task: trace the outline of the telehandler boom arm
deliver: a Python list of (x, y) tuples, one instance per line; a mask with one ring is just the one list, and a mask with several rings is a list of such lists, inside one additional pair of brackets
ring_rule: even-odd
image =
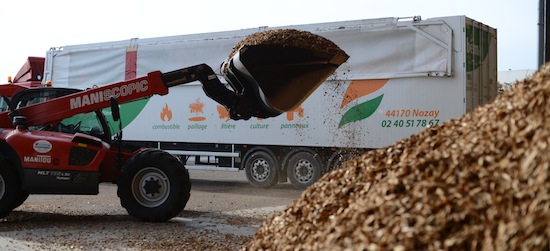
[[(92, 111), (110, 106), (110, 97), (116, 98), (119, 103), (125, 103), (150, 97), (154, 95), (165, 95), (169, 93), (168, 88), (196, 81), (202, 82), (208, 95), (222, 104), (229, 105), (229, 102), (235, 102), (237, 96), (224, 86), (219, 80), (211, 68), (204, 64), (202, 64), (166, 73), (162, 73), (159, 71), (150, 72), (147, 76), (100, 87), (92, 88), (65, 96), (53, 99), (37, 104), (22, 107), (13, 111), (8, 115), (12, 118), (16, 116), (23, 116), (27, 118), (28, 124), (30, 126), (46, 124), (61, 120), (72, 116), (78, 114)], [(0, 114), (0, 121), (6, 121), (7, 112)]]
[[(228, 83), (229, 88), (221, 82), (211, 67), (205, 64), (201, 64), (165, 73), (158, 71), (151, 72), (146, 76), (140, 78), (89, 89), (49, 100), (41, 103), (18, 108), (9, 113), (0, 113), (0, 127), (8, 127), (15, 116), (22, 116), (27, 118), (28, 126), (40, 125), (52, 123), (74, 115), (99, 109), (109, 107), (112, 96), (120, 103), (125, 103), (149, 97), (155, 95), (166, 95), (171, 87), (196, 81), (200, 81), (207, 96), (226, 107), (231, 119), (248, 119), (252, 117), (265, 118), (273, 117), (296, 108), (300, 104), (349, 57), (346, 53), (338, 49), (327, 50), (282, 44), (264, 44), (256, 42), (252, 44), (244, 44), (233, 52), (231, 57), (222, 65), (222, 75)], [(313, 39), (308, 34), (307, 39)]]

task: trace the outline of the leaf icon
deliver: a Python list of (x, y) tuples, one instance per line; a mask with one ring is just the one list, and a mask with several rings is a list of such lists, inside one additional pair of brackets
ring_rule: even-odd
[(372, 115), (376, 110), (380, 104), (384, 94), (383, 94), (375, 98), (362, 103), (351, 108), (345, 113), (341, 119), (339, 124), (339, 128), (346, 124), (364, 119)]
[(390, 79), (372, 79), (368, 80), (352, 80), (344, 95), (340, 108), (342, 108), (354, 100), (364, 96), (372, 93), (378, 90), (384, 86)]

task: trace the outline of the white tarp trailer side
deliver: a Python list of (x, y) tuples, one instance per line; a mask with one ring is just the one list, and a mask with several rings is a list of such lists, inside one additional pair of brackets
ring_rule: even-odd
[(288, 179), (295, 187), (306, 187), (320, 177), (322, 173), (336, 166), (352, 152), (383, 147), (426, 128), (459, 117), (478, 106), (491, 101), (497, 94), (496, 30), (464, 16), (453, 16), (421, 20), (417, 18), (386, 18), (278, 27), (265, 27), (232, 31), (67, 46), (53, 49), (47, 53), (45, 81), (51, 80), (55, 86), (83, 88), (116, 82), (142, 75), (154, 70), (167, 71), (203, 63), (217, 69), (227, 57), (233, 46), (250, 34), (268, 29), (289, 28), (310, 31), (330, 39), (350, 55), (350, 59), (297, 109), (275, 118), (240, 121), (229, 120), (226, 110), (207, 97), (198, 82), (173, 88), (168, 95), (155, 97), (123, 106), (124, 139), (159, 147), (178, 155), (189, 157), (187, 163), (188, 169), (231, 170), (245, 169), (249, 180), (255, 186), (266, 187)]

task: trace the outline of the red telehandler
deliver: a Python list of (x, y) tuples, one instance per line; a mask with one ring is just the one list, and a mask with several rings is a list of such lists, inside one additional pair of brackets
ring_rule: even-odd
[[(227, 108), (232, 119), (266, 118), (275, 116), (296, 107), (343, 63), (349, 57), (342, 51), (317, 50), (290, 46), (256, 44), (243, 46), (223, 63), (222, 74), (229, 86), (224, 85), (209, 65), (202, 64), (164, 73), (157, 71), (151, 72), (144, 77), (85, 90), (49, 87), (38, 87), (22, 84), (15, 88), (5, 85), (0, 91), (4, 94), (0, 116), (0, 218), (4, 217), (25, 201), (30, 194), (98, 194), (100, 182), (115, 182), (118, 186), (117, 193), (123, 206), (129, 214), (143, 221), (160, 222), (173, 218), (183, 210), (190, 196), (191, 185), (189, 175), (183, 164), (177, 157), (158, 149), (149, 149), (128, 145), (123, 143), (118, 104), (134, 101), (156, 95), (165, 95), (171, 87), (200, 80), (205, 94)], [(31, 64), (27, 63), (19, 74), (31, 82), (40, 80), (41, 72), (34, 70)]]

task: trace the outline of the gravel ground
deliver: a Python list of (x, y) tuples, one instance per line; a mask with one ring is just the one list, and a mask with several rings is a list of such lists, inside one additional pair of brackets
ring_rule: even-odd
[(257, 189), (247, 183), (243, 173), (191, 171), (193, 187), (190, 201), (182, 213), (166, 223), (145, 223), (127, 215), (125, 209), (120, 206), (116, 191), (116, 186), (112, 184), (100, 184), (100, 195), (90, 196), (64, 195), (31, 195), (27, 201), (8, 216), (0, 221), (0, 249), (10, 251), (51, 250), (230, 250), (239, 250), (246, 242), (250, 241), (263, 222), (274, 213), (282, 210), (292, 201), (298, 198), (302, 191), (293, 189), (289, 184), (280, 184), (272, 189)]
[(245, 243), (249, 241), (260, 225), (273, 210), (278, 210), (282, 208), (268, 208), (252, 211), (238, 211), (219, 213), (184, 212), (181, 217), (177, 217), (166, 223), (144, 223), (125, 215), (76, 215), (56, 213), (44, 213), (24, 211), (16, 211), (5, 220), (0, 228), (0, 246), (5, 250), (133, 250), (237, 250)]

